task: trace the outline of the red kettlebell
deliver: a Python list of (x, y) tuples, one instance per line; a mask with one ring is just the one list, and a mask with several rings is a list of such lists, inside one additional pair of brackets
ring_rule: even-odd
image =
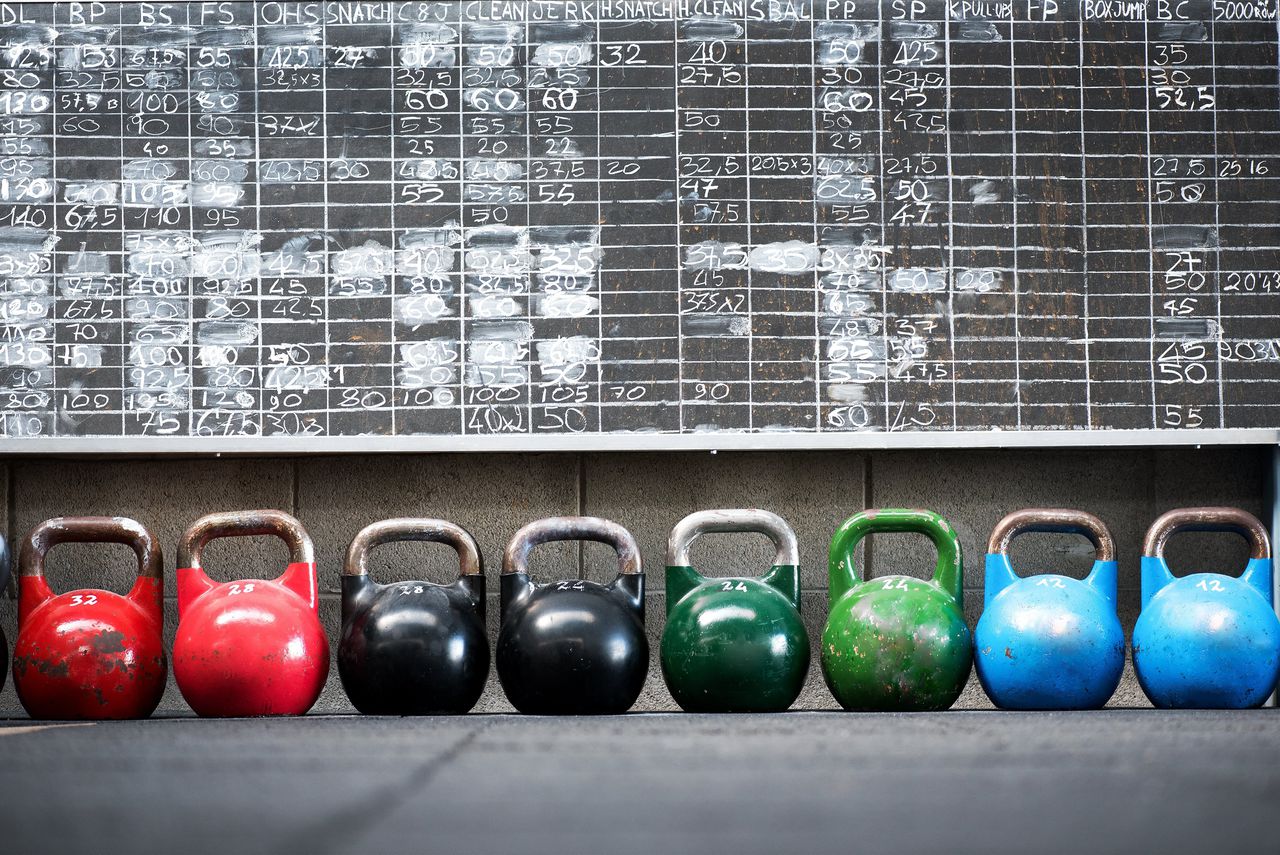
[[(312, 541), (298, 520), (278, 510), (257, 510), (210, 514), (190, 524), (179, 545), (177, 579), (179, 623), (173, 651), (175, 678), (184, 698), (198, 715), (222, 717), (306, 714), (320, 695), (329, 670), (329, 643), (318, 618), (318, 586)], [(272, 534), (287, 542), (291, 556), (287, 570), (275, 580), (248, 579), (224, 583), (212, 581), (201, 568), (201, 551), (215, 538)]]
[[(19, 558), (19, 622), (13, 662), (14, 683), (21, 703), (33, 719), (133, 719), (148, 717), (159, 704), (168, 676), (163, 641), (163, 564), (159, 545), (147, 529), (132, 519), (105, 517), (66, 517), (46, 520), (35, 527), (22, 543)], [(70, 542), (128, 544), (138, 559), (138, 578), (126, 596), (94, 588), (54, 595), (43, 574), (46, 555), (54, 545)]]

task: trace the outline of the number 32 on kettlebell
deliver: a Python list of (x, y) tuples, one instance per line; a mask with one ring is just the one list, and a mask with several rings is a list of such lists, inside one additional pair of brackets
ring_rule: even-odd
[[(681, 708), (690, 712), (776, 712), (788, 709), (801, 691), (809, 666), (809, 638), (800, 615), (800, 590), (797, 541), (793, 531), (782, 518), (765, 510), (705, 510), (686, 517), (672, 529), (668, 544), (666, 574), (667, 620), (661, 643), (661, 664), (666, 685)], [(706, 578), (697, 573), (690, 564), (689, 549), (694, 540), (708, 532), (750, 532), (766, 534), (777, 548), (773, 566), (761, 578)]]
[[(966, 685), (972, 662), (971, 636), (962, 614), (963, 577), (961, 545), (954, 530), (940, 515), (927, 510), (882, 509), (864, 511), (843, 522), (833, 538), (829, 554), (829, 617), (822, 637), (821, 657), (824, 679), (838, 702), (848, 710), (914, 711), (948, 709)], [(915, 532), (929, 536), (939, 555), (931, 581), (897, 574), (865, 582), (854, 562), (855, 547), (869, 534), (881, 532)]]

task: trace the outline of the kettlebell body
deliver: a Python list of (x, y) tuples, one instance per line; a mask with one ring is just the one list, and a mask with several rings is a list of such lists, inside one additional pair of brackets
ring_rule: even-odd
[[(694, 513), (677, 524), (669, 539), (666, 573), (667, 619), (661, 641), (661, 665), (664, 679), (676, 703), (687, 712), (775, 712), (787, 710), (799, 695), (807, 675), (810, 656), (808, 634), (800, 614), (800, 586), (796, 540), (793, 532), (782, 518), (762, 510), (719, 510)], [(762, 532), (773, 538), (778, 553), (773, 566), (761, 577), (705, 578), (689, 564), (689, 547), (698, 536), (708, 532)]]
[[(1027, 509), (1006, 516), (992, 533), (986, 558), (984, 610), (974, 633), (975, 665), (984, 690), (999, 708), (1017, 710), (1065, 710), (1102, 708), (1114, 693), (1123, 673), (1125, 640), (1116, 610), (1117, 572), (1113, 539), (1103, 522), (1089, 513), (1064, 509)], [(1009, 544), (1017, 534), (1032, 532), (1074, 532), (1090, 538), (1095, 548), (1095, 561), (1086, 580), (1051, 574), (1018, 579), (1009, 561)]]
[[(502, 616), (495, 657), (499, 678), (509, 701), (523, 714), (611, 714), (625, 712), (633, 705), (642, 688), (648, 670), (649, 652), (644, 626), (644, 580), (638, 548), (630, 533), (614, 522), (590, 517), (558, 517), (531, 523), (519, 531), (505, 550), (500, 595)], [(619, 557), (619, 575), (608, 585), (575, 578), (539, 585), (528, 576), (528, 552), (538, 544), (560, 540), (591, 540), (612, 545)]]
[[(484, 624), (485, 584), (479, 552), (472, 537), (460, 527), (438, 519), (394, 519), (372, 524), (359, 533), (348, 551), (342, 582), (343, 627), (337, 658), (342, 685), (353, 704), (361, 713), (385, 715), (455, 714), (469, 712), (482, 693), (489, 670), (490, 652)], [(462, 558), (459, 579), (448, 586), (418, 580), (381, 585), (369, 577), (365, 557), (376, 545), (405, 540), (444, 542), (454, 547)]]
[[(1249, 513), (1233, 508), (1194, 508), (1171, 511), (1157, 520), (1147, 534), (1142, 562), (1142, 609), (1133, 632), (1134, 667), (1140, 684), (1155, 707), (1236, 709), (1260, 707), (1275, 688), (1280, 675), (1280, 624), (1272, 605), (1272, 568), (1269, 539), (1265, 527)], [(1240, 578), (1217, 573), (1199, 573), (1174, 579), (1163, 557), (1164, 544), (1173, 533), (1186, 530), (1235, 531), (1250, 540), (1251, 556)]]
[[(173, 650), (175, 678), (186, 701), (199, 716), (238, 716), (302, 715), (314, 704), (323, 687), (329, 668), (329, 644), (318, 619), (318, 585), (311, 541), (298, 521), (283, 512), (263, 510), (208, 515), (195, 522), (185, 533), (179, 549), (177, 577), (179, 624)], [(202, 571), (200, 554), (207, 542), (218, 537), (275, 534), (290, 544), (291, 562), (283, 574), (275, 580), (247, 579), (217, 584)]]
[[(825, 681), (838, 702), (847, 710), (918, 711), (948, 709), (965, 687), (972, 665), (971, 637), (961, 611), (963, 578), (961, 546), (955, 532), (942, 517), (927, 510), (883, 509), (862, 512), (847, 520), (835, 533), (829, 555), (829, 615), (821, 646), (821, 660)], [(896, 574), (861, 582), (853, 561), (854, 548), (871, 532), (919, 532), (931, 537), (940, 555), (931, 581)]]
[[(159, 703), (167, 680), (167, 662), (162, 640), (163, 566), (160, 548), (149, 531), (131, 519), (103, 517), (51, 518), (32, 529), (20, 549), (19, 588), (19, 630), (15, 643), (13, 669), (18, 698), (32, 719), (131, 719), (148, 717)], [(65, 542), (120, 543), (132, 546), (138, 559), (139, 575), (126, 596), (99, 589), (76, 590), (55, 596), (44, 577), (44, 557), (53, 546)]]

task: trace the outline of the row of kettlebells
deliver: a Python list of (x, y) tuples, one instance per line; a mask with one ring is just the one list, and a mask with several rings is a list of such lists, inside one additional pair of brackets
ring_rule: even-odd
[[(1118, 686), (1124, 662), (1124, 635), (1116, 612), (1117, 568), (1113, 538), (1099, 519), (1082, 511), (1033, 509), (1011, 513), (993, 530), (986, 557), (984, 610), (972, 640), (962, 614), (963, 559), (957, 534), (941, 516), (925, 510), (885, 509), (857, 513), (838, 528), (829, 552), (829, 615), (821, 642), (822, 673), (837, 702), (850, 710), (938, 710), (950, 707), (966, 684), (975, 656), (980, 681), (997, 706), (1012, 709), (1082, 709), (1102, 707)], [(12, 669), (21, 704), (36, 719), (147, 717), (158, 704), (168, 675), (163, 635), (161, 548), (146, 527), (124, 518), (76, 517), (41, 522), (23, 541), (19, 557), (19, 630)], [(173, 649), (174, 678), (193, 711), (204, 716), (299, 715), (315, 704), (329, 671), (329, 646), (318, 616), (318, 586), (312, 542), (298, 520), (278, 510), (210, 514), (191, 524), (179, 544), (177, 579), (179, 622)], [(504, 551), (500, 593), (501, 625), (494, 657), (502, 686), (513, 706), (525, 713), (616, 713), (628, 710), (641, 692), (650, 660), (644, 624), (644, 578), (638, 546), (628, 531), (614, 522), (590, 517), (560, 517), (537, 521), (518, 531)], [(761, 510), (715, 510), (690, 514), (671, 531), (666, 566), (667, 621), (661, 642), (662, 673), (675, 700), (684, 710), (702, 712), (783, 711), (795, 702), (809, 669), (809, 639), (800, 615), (800, 578), (795, 534), (780, 516)], [(488, 678), (490, 650), (484, 627), (485, 575), (474, 538), (455, 524), (433, 519), (392, 519), (366, 526), (350, 544), (342, 577), (342, 631), (337, 661), (343, 686), (358, 711), (374, 714), (464, 713), (474, 707)], [(1272, 606), (1270, 544), (1263, 524), (1243, 510), (1193, 507), (1170, 512), (1155, 522), (1146, 536), (1141, 574), (1142, 610), (1133, 634), (1134, 663), (1141, 685), (1155, 706), (1241, 708), (1263, 704), (1280, 676), (1280, 623)], [(54, 595), (43, 576), (49, 549), (65, 542), (127, 543), (138, 557), (138, 579), (127, 595), (89, 589)], [(202, 550), (214, 538), (267, 534), (283, 538), (292, 554), (286, 571), (275, 579), (214, 583), (202, 570)], [(448, 586), (413, 580), (380, 586), (369, 578), (366, 558), (377, 545), (408, 540), (448, 543), (461, 559), (458, 580)], [(1162, 555), (1173, 533), (1188, 529), (1237, 531), (1250, 541), (1251, 556), (1242, 576), (1202, 573), (1174, 579)], [(1014, 536), (1031, 531), (1080, 533), (1093, 542), (1096, 562), (1084, 581), (1051, 574), (1019, 579), (1007, 556)], [(707, 532), (759, 532), (774, 541), (774, 565), (759, 577), (705, 578), (690, 565), (689, 546)], [(939, 557), (931, 580), (895, 574), (866, 581), (854, 562), (855, 547), (872, 532), (918, 532), (931, 539)], [(598, 541), (616, 551), (618, 576), (608, 585), (574, 578), (538, 584), (529, 574), (528, 557), (537, 544), (568, 540)]]

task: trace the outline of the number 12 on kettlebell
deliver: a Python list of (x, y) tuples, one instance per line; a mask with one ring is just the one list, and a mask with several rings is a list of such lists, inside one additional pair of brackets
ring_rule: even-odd
[[(824, 677), (836, 700), (848, 710), (917, 711), (948, 709), (966, 685), (972, 663), (971, 636), (962, 614), (963, 579), (961, 543), (952, 527), (938, 514), (922, 509), (882, 509), (864, 511), (846, 520), (835, 533), (829, 551), (829, 617), (822, 637), (821, 660)], [(864, 581), (853, 560), (856, 547), (867, 535), (880, 532), (915, 532), (929, 536), (939, 554), (932, 580), (896, 575)]]
[[(797, 544), (794, 532), (781, 517), (764, 510), (712, 510), (691, 514), (678, 523), (669, 537), (666, 572), (667, 620), (661, 642), (661, 664), (664, 678), (676, 702), (688, 712), (776, 712), (788, 709), (802, 690), (809, 664), (809, 637), (800, 615), (800, 587)], [(760, 578), (706, 578), (697, 573), (690, 563), (689, 548), (695, 539), (708, 532), (756, 532), (768, 535), (777, 549), (773, 566)]]

